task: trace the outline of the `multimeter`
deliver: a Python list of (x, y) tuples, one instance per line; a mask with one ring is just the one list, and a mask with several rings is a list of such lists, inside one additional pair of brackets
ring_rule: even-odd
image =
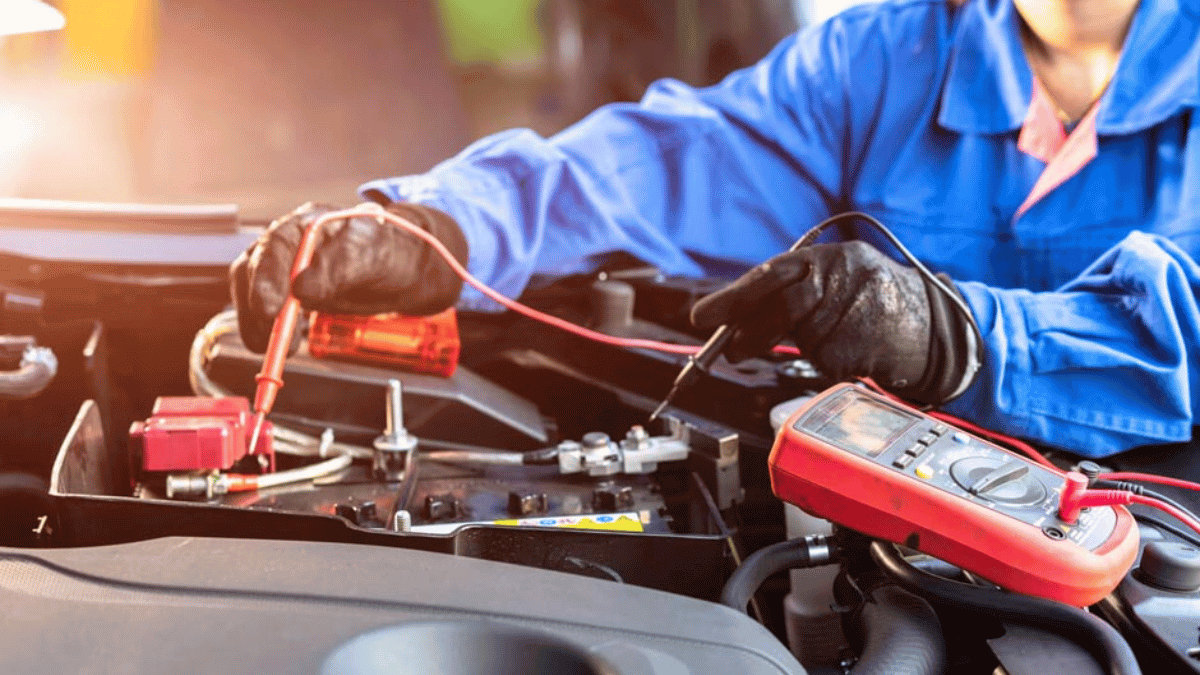
[(1138, 549), (1138, 530), (1130, 513), (1122, 506), (1092, 507), (1071, 524), (1058, 517), (1065, 476), (857, 385), (846, 383), (827, 389), (796, 411), (781, 429), (770, 456), (771, 483), (776, 495), (808, 512), (870, 536), (898, 543), (947, 561), (1010, 590), (1079, 606), (1091, 605), (1112, 591), (1132, 566)]

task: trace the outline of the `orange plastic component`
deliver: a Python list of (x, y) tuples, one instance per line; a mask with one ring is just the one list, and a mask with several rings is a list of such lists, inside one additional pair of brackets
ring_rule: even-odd
[(450, 377), (456, 368), (461, 345), (458, 332), (455, 309), (451, 308), (441, 313), (428, 317), (415, 317), (392, 314), (369, 316), (334, 315), (315, 312), (310, 319), (309, 350), (317, 358), (341, 359), (393, 366), (406, 371)]

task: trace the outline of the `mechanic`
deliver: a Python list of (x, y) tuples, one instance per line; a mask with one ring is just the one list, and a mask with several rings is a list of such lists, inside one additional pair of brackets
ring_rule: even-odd
[[(669, 274), (733, 276), (789, 247), (800, 234), (832, 213), (859, 209), (880, 218), (927, 266), (952, 278), (978, 324), (984, 344), (974, 346), (969, 322), (870, 229), (847, 228), (836, 240), (775, 257), (696, 306), (692, 318), (701, 328), (742, 321), (727, 354), (734, 358), (761, 352), (787, 335), (827, 374), (868, 376), (915, 401), (934, 403), (979, 424), (1089, 456), (1109, 455), (1135, 446), (1189, 440), (1200, 395), (1200, 266), (1200, 117), (1200, 0), (895, 0), (856, 8), (786, 39), (761, 62), (703, 90), (669, 80), (654, 84), (639, 104), (609, 104), (548, 140), (521, 129), (486, 137), (423, 175), (372, 181), (360, 191), (439, 236), (484, 282), (513, 297), (520, 293), (534, 273), (567, 274), (592, 270), (608, 253), (626, 251)], [(427, 247), (392, 227), (356, 218), (335, 223), (293, 290), (307, 308), (354, 313), (429, 313), (452, 304), (488, 309), (488, 301), (462, 285)], [(244, 341), (260, 352), (286, 292), (288, 271), (301, 227), (329, 207), (307, 205), (278, 220), (232, 267), (232, 288)], [(982, 369), (971, 369), (972, 349), (981, 351)]]

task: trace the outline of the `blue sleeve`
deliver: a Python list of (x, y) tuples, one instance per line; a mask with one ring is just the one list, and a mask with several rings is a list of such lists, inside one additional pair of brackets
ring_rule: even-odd
[[(669, 274), (731, 276), (787, 248), (802, 230), (830, 214), (842, 192), (844, 119), (839, 70), (847, 68), (842, 33), (821, 26), (784, 40), (758, 65), (735, 73), (714, 87), (697, 89), (669, 79), (654, 84), (639, 104), (610, 104), (547, 140), (528, 130), (508, 131), (480, 140), (426, 174), (373, 181), (360, 189), (368, 197), (422, 202), (448, 212), (462, 226), (470, 246), (469, 269), (483, 281), (510, 297), (520, 294), (533, 273), (562, 274), (590, 271), (610, 252), (625, 251)], [(464, 292), (463, 306), (485, 308), (491, 304), (472, 291)]]
[(1200, 266), (1173, 242), (1160, 236), (1133, 232), (1075, 279), (1056, 291), (1043, 293), (992, 288), (975, 282), (958, 283), (983, 331), (987, 351), (981, 375), (964, 395), (946, 407), (948, 411), (1005, 433), (1030, 438), (1089, 457), (1102, 457), (1142, 445), (1189, 441), (1200, 393)]

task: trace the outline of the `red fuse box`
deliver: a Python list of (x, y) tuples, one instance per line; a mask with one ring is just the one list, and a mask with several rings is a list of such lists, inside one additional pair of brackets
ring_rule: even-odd
[[(247, 453), (253, 421), (248, 400), (242, 397), (209, 398), (205, 397), (160, 397), (156, 402), (151, 417), (143, 422), (134, 422), (130, 430), (131, 449), (142, 458), (142, 469), (146, 471), (184, 471), (229, 469)], [(254, 454), (267, 456), (269, 470), (274, 470), (274, 458), (270, 422), (264, 422)]]
[(311, 316), (309, 334), (309, 352), (317, 358), (342, 359), (393, 366), (406, 371), (450, 377), (456, 368), (460, 349), (455, 310), (451, 308), (441, 313), (428, 317), (415, 317), (393, 314), (370, 316), (331, 315), (317, 312)]

